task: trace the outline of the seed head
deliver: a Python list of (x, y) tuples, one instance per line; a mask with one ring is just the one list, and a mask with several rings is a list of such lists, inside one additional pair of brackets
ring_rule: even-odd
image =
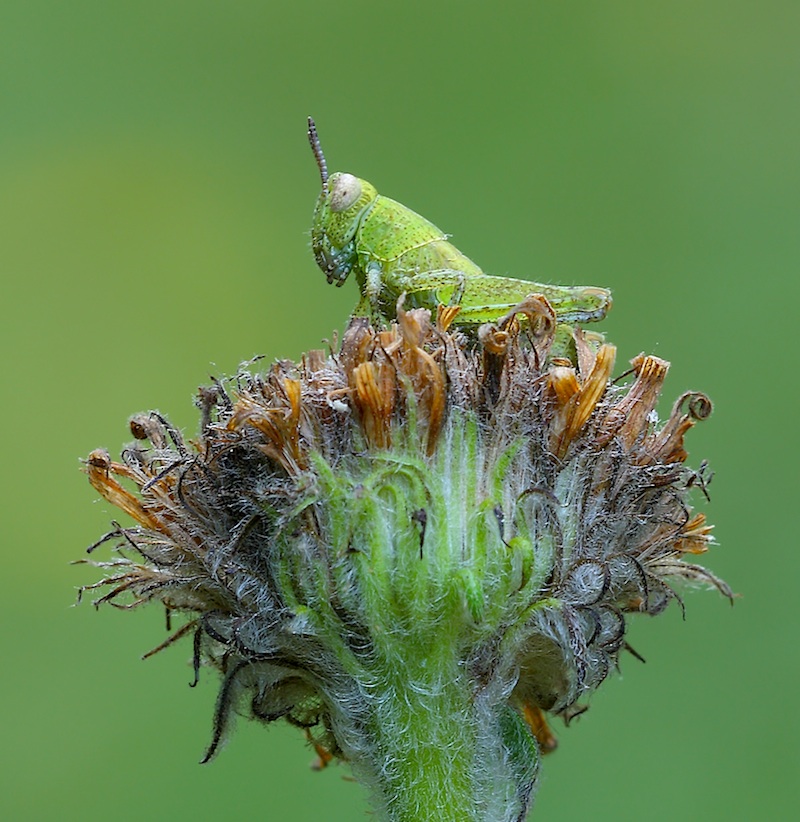
[(282, 718), (304, 729), (324, 765), (332, 758), (348, 760), (388, 818), (415, 819), (408, 769), (464, 775), (474, 819), (522, 819), (530, 802), (540, 752), (556, 747), (544, 713), (569, 719), (579, 713), (626, 649), (627, 615), (661, 613), (685, 582), (711, 586), (730, 598), (728, 585), (688, 558), (706, 552), (713, 539), (703, 514), (693, 514), (687, 498), (699, 475), (685, 465), (684, 435), (712, 412), (709, 400), (699, 392), (681, 395), (665, 423), (654, 412), (670, 364), (651, 355), (634, 358), (627, 386), (611, 383), (615, 348), (578, 330), (558, 328), (546, 299), (535, 295), (472, 340), (450, 328), (455, 309), (402, 311), (389, 330), (376, 330), (357, 318), (331, 352), (310, 351), (297, 363), (279, 360), (265, 375), (244, 373), (199, 392), (202, 421), (199, 437), (190, 443), (157, 412), (132, 418), (133, 443), (113, 462), (104, 450), (91, 453), (85, 466), (92, 487), (135, 521), (104, 536), (118, 545), (118, 558), (102, 563), (101, 602), (130, 609), (154, 599), (186, 619), (154, 652), (192, 634), (195, 672), (204, 665), (219, 669), (222, 680), (206, 762), (219, 750), (234, 709), (267, 723)]

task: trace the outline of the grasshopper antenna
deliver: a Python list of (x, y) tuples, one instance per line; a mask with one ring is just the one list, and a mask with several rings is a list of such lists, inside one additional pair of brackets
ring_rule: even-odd
[(328, 193), (328, 169), (318, 136), (314, 120), (309, 115), (308, 120), (308, 138), (318, 166), (321, 175), (323, 195)]

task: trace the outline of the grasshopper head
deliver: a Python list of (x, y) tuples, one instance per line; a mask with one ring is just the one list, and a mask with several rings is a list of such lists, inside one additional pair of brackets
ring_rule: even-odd
[(361, 221), (377, 197), (376, 189), (367, 182), (347, 173), (335, 173), (329, 177), (326, 162), (313, 119), (308, 117), (308, 138), (320, 172), (322, 188), (315, 210), (311, 233), (313, 250), (317, 263), (326, 275), (328, 282), (339, 286), (344, 283), (357, 260), (356, 233)]
[(329, 178), (320, 195), (315, 210), (311, 234), (313, 251), (318, 264), (325, 273), (329, 283), (340, 285), (345, 281), (357, 260), (356, 231), (377, 197), (377, 191), (371, 184), (348, 173), (334, 173)]

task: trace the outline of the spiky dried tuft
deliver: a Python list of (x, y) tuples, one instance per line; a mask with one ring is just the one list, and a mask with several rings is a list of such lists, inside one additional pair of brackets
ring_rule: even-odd
[[(98, 564), (107, 570), (98, 602), (129, 608), (154, 600), (189, 617), (173, 636), (195, 635), (194, 659), (220, 669), (223, 678), (207, 760), (218, 750), (235, 706), (268, 723), (281, 717), (307, 730), (324, 764), (332, 755), (349, 760), (386, 809), (403, 781), (400, 771), (425, 742), (402, 740), (400, 712), (421, 694), (441, 694), (458, 684), (459, 722), (449, 727), (450, 741), (431, 740), (431, 758), (453, 756), (482, 740), (505, 755), (470, 759), (471, 784), (489, 786), (516, 751), (504, 710), (524, 719), (544, 752), (556, 746), (542, 712), (570, 718), (618, 661), (629, 613), (657, 614), (679, 596), (673, 585), (687, 581), (710, 585), (730, 598), (728, 585), (684, 556), (705, 552), (712, 540), (704, 515), (692, 513), (687, 499), (696, 474), (685, 465), (684, 435), (712, 409), (704, 394), (684, 394), (661, 425), (654, 411), (669, 365), (656, 357), (637, 356), (626, 388), (610, 382), (616, 349), (574, 331), (574, 359), (550, 356), (557, 329), (547, 300), (532, 296), (498, 325), (481, 328), (477, 342), (449, 329), (455, 311), (441, 308), (435, 323), (426, 310), (401, 311), (390, 330), (378, 331), (354, 319), (335, 352), (311, 351), (298, 363), (279, 361), (264, 375), (244, 373), (200, 393), (204, 424), (197, 441), (188, 444), (159, 414), (139, 415), (130, 422), (136, 442), (115, 463), (104, 451), (93, 451), (85, 465), (92, 487), (136, 522), (107, 534), (119, 544), (120, 558)], [(530, 785), (488, 812), (487, 819), (515, 819), (529, 801)], [(531, 782), (536, 771), (515, 766)], [(477, 710), (473, 726), (464, 718)]]

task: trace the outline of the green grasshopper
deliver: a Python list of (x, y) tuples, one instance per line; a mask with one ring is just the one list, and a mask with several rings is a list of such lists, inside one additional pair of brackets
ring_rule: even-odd
[(308, 118), (308, 137), (321, 174), (322, 190), (316, 205), (311, 233), (313, 252), (329, 283), (341, 286), (354, 271), (361, 295), (353, 316), (365, 316), (374, 322), (385, 324), (395, 315), (397, 300), (405, 293), (407, 306), (428, 308), (435, 312), (438, 304), (460, 306), (455, 325), (477, 328), (480, 324), (498, 321), (531, 294), (542, 294), (552, 306), (559, 324), (583, 323), (602, 319), (612, 304), (609, 290), (594, 287), (545, 285), (524, 280), (489, 275), (448, 241), (447, 235), (429, 221), (403, 205), (378, 193), (373, 185), (348, 173), (329, 174), (313, 119)]

